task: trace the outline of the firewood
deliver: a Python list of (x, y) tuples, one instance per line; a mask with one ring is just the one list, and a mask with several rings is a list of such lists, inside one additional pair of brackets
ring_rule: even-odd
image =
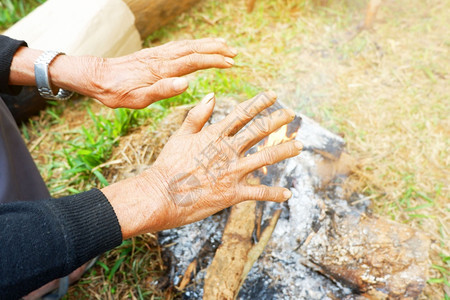
[[(424, 288), (428, 269), (428, 250), (430, 246), (429, 238), (407, 226), (375, 216), (359, 215), (351, 211), (347, 213), (341, 213), (330, 212), (334, 216), (322, 223), (322, 228), (312, 238), (308, 245), (302, 245), (301, 252), (325, 275), (348, 286), (361, 293), (374, 294), (382, 294), (386, 297), (399, 298), (416, 298)], [(331, 218), (334, 218), (334, 222), (330, 222)]]
[(255, 3), (256, 0), (247, 0), (247, 12), (249, 12), (249, 13), (253, 11)]
[(90, 55), (104, 57), (113, 57), (128, 54), (141, 49), (141, 42), (139, 34), (134, 25), (134, 17), (127, 5), (120, 0), (100, 0), (96, 1), (84, 0), (73, 1), (69, 0), (48, 0), (5, 32), (4, 34), (13, 38), (25, 40), (31, 48), (57, 50), (73, 55)]
[(237, 292), (239, 291), (252, 267), (264, 250), (274, 230), (282, 210), (277, 210), (271, 218), (269, 223), (262, 233), (258, 241), (249, 251), (247, 260), (242, 273), (239, 288)]
[(191, 277), (195, 272), (197, 265), (197, 261), (195, 258), (189, 265), (179, 285), (179, 286), (176, 287), (176, 289), (181, 291), (184, 290), (190, 281)]
[(252, 267), (264, 250), (272, 234), (282, 210), (277, 210), (274, 214), (269, 223), (262, 233), (260, 238), (256, 244), (251, 243), (255, 227), (255, 215), (256, 201), (249, 201), (238, 204), (233, 207), (223, 234), (221, 246), (217, 250), (214, 258), (207, 272), (204, 285), (204, 299), (236, 299), (240, 289)]
[(177, 16), (199, 2), (201, 0), (154, 0), (150, 1), (144, 0), (123, 0), (130, 8), (136, 18), (136, 26), (142, 38), (145, 39), (150, 34), (159, 28), (173, 20)]
[(239, 290), (241, 284), (241, 280), (248, 257), (249, 252), (253, 246), (252, 239), (255, 223), (255, 213), (256, 201), (247, 201), (236, 205), (232, 209), (227, 224), (223, 233), (221, 246), (217, 250), (215, 256), (208, 269), (204, 285), (204, 299), (235, 299)]
[[(430, 241), (428, 237), (405, 225), (371, 215), (368, 209), (368, 197), (356, 194), (349, 199), (343, 197), (341, 182), (334, 177), (348, 176), (354, 162), (344, 150), (345, 142), (342, 138), (328, 131), (312, 120), (302, 116), (304, 122), (296, 138), (304, 144), (304, 150), (301, 155), (267, 168), (267, 175), (257, 170), (252, 179), (267, 185), (280, 185), (291, 189), (293, 197), (285, 203), (252, 202), (242, 203), (232, 208), (229, 216), (226, 211), (200, 222), (162, 234), (160, 241), (175, 257), (172, 261), (170, 273), (176, 286), (191, 273), (189, 264), (195, 259), (199, 262), (196, 274), (184, 291), (185, 298), (194, 299), (234, 299), (238, 296), (243, 299), (405, 299), (417, 297), (422, 291), (427, 278)], [(213, 122), (220, 120), (230, 111), (230, 100), (219, 104), (212, 118)], [(300, 123), (297, 119), (297, 126), (288, 128), (285, 136), (292, 136), (292, 129), (297, 130)], [(265, 248), (267, 255), (260, 255)], [(222, 238), (219, 232), (224, 228)]]
[[(90, 55), (102, 57), (113, 57), (125, 55), (140, 50), (142, 43), (138, 32), (134, 24), (134, 17), (127, 5), (120, 0), (80, 0), (76, 1), (68, 0), (48, 0), (7, 30), (3, 34), (13, 38), (26, 41), (31, 48), (46, 50), (57, 50), (72, 55)], [(2, 95), (3, 99), (12, 113), (17, 123), (25, 121), (31, 116), (36, 114), (46, 106), (47, 101), (41, 97), (34, 87), (25, 87), (18, 96)]]
[(380, 0), (370, 0), (368, 5), (367, 8), (366, 14), (363, 27), (365, 29), (371, 29), (373, 25), (375, 18), (382, 1)]

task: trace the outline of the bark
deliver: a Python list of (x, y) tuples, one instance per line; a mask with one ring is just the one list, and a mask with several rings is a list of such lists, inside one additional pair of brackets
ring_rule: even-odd
[(353, 212), (343, 214), (334, 212), (328, 207), (327, 215), (331, 218), (322, 222), (323, 226), (319, 232), (314, 234), (307, 245), (303, 245), (301, 249), (304, 255), (325, 275), (348, 286), (361, 293), (373, 294), (380, 290), (384, 296), (396, 299), (412, 299), (418, 297), (425, 286), (428, 269), (428, 250), (430, 246), (430, 240), (424, 235), (405, 225), (390, 221), (380, 217), (363, 215), (359, 216)]
[(370, 0), (368, 5), (367, 7), (367, 11), (365, 17), (363, 29), (371, 29), (373, 26), (375, 18), (382, 1), (380, 0)]
[(252, 242), (257, 219), (255, 213), (256, 205), (256, 201), (248, 201), (236, 205), (233, 207), (223, 234), (221, 246), (217, 250), (214, 258), (208, 270), (205, 278), (204, 291), (204, 299), (236, 299), (237, 295), (253, 265), (262, 253), (266, 246), (272, 234), (280, 215), (281, 209), (275, 212), (268, 225), (262, 233), (256, 244)]
[(223, 234), (221, 246), (217, 250), (214, 259), (209, 267), (205, 280), (204, 289), (204, 299), (235, 299), (240, 286), (241, 279), (247, 260), (249, 251), (252, 247), (252, 236), (255, 224), (255, 213), (256, 201), (248, 201), (235, 205), (232, 209), (226, 226)]
[[(268, 167), (268, 175), (256, 170), (252, 179), (270, 186), (279, 185), (292, 189), (293, 195), (290, 200), (281, 204), (264, 202), (246, 202), (233, 207), (230, 216), (226, 213), (217, 214), (205, 220), (160, 235), (162, 245), (175, 257), (172, 261), (170, 275), (176, 286), (190, 299), (234, 299), (238, 296), (243, 299), (410, 299), (419, 297), (427, 278), (430, 241), (428, 237), (405, 225), (371, 215), (368, 209), (370, 200), (356, 193), (348, 199), (342, 193), (342, 179), (348, 176), (355, 162), (344, 150), (345, 141), (305, 116), (300, 114), (298, 119), (288, 126), (287, 136), (291, 136), (292, 130), (297, 131), (302, 118), (302, 129), (298, 131), (296, 138), (304, 144), (304, 152), (297, 157)], [(210, 122), (215, 123), (231, 111), (233, 104), (229, 100), (219, 103)], [(272, 109), (281, 108), (277, 102)], [(265, 249), (266, 255), (260, 255)]]
[(145, 39), (148, 35), (168, 23), (176, 17), (200, 1), (201, 0), (125, 0), (124, 1), (129, 7), (135, 16), (135, 24), (142, 38)]
[[(142, 44), (139, 34), (134, 25), (134, 17), (127, 5), (120, 0), (80, 0), (76, 1), (68, 0), (48, 0), (2, 34), (16, 39), (25, 40), (31, 48), (47, 50), (57, 50), (73, 55), (90, 55), (102, 57), (113, 57), (125, 55), (140, 50)], [(46, 106), (47, 101), (41, 98), (35, 87), (28, 87), (23, 89), (18, 96), (2, 95), (2, 97), (18, 123), (25, 121), (31, 116), (37, 113)]]
[(13, 38), (26, 40), (30, 47), (38, 49), (58, 50), (73, 55), (90, 55), (104, 57), (113, 57), (128, 54), (141, 49), (141, 41), (138, 33), (134, 25), (134, 17), (129, 8), (120, 0), (80, 0), (76, 1), (68, 0), (48, 0), (5, 32), (4, 34)]

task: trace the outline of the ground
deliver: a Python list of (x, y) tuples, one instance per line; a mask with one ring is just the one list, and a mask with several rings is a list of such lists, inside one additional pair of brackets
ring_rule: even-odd
[[(64, 195), (116, 180), (115, 173), (124, 158), (117, 149), (124, 149), (125, 135), (148, 136), (150, 141), (157, 141), (157, 146), (144, 149), (146, 160), (151, 162), (166, 137), (160, 138), (163, 126), (159, 122), (173, 106), (195, 102), (210, 91), (215, 91), (218, 98), (231, 97), (241, 101), (261, 90), (273, 89), (285, 104), (314, 118), (324, 126), (342, 135), (347, 142), (347, 151), (360, 162), (348, 184), (350, 189), (362, 192), (373, 201), (373, 209), (376, 213), (426, 232), (434, 242), (431, 251), (429, 281), (423, 299), (450, 299), (449, 273), (450, 193), (449, 189), (450, 109), (450, 38), (448, 34), (450, 2), (443, 0), (405, 1), (384, 0), (372, 30), (364, 31), (352, 39), (351, 34), (363, 19), (366, 2), (353, 0), (333, 1), (258, 0), (252, 13), (247, 13), (244, 0), (230, 1), (206, 0), (145, 40), (148, 47), (174, 40), (212, 36), (225, 38), (240, 51), (233, 69), (224, 71), (211, 70), (199, 72), (190, 77), (191, 87), (186, 95), (138, 113), (120, 109), (115, 114), (93, 102), (83, 99), (59, 107), (53, 106), (22, 129), (38, 165), (54, 196)], [(68, 298), (147, 298), (172, 297), (177, 294), (171, 289), (162, 289), (163, 263), (154, 235), (149, 234), (129, 241), (100, 258), (96, 266), (75, 286), (70, 289)], [(131, 154), (143, 151), (128, 147)], [(85, 112), (90, 106), (91, 115)]]

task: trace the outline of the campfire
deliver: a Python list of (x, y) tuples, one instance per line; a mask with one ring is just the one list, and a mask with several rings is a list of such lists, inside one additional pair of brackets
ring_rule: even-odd
[[(199, 222), (159, 233), (159, 241), (164, 248), (170, 265), (168, 274), (172, 285), (190, 299), (337, 299), (361, 297), (371, 299), (399, 298), (404, 299), (417, 297), (425, 286), (429, 241), (426, 237), (408, 227), (370, 214), (369, 208), (370, 200), (357, 193), (345, 198), (341, 184), (351, 170), (353, 161), (344, 151), (345, 141), (305, 116), (298, 114), (293, 122), (281, 128), (259, 143), (249, 153), (293, 139), (301, 141), (305, 147), (302, 154), (295, 158), (255, 171), (249, 178), (249, 183), (257, 184), (278, 185), (289, 188), (294, 193), (290, 200), (282, 204), (278, 203), (249, 201), (241, 203)], [(212, 122), (219, 120), (231, 111), (232, 105), (220, 104), (213, 116)], [(281, 108), (278, 102), (261, 114), (269, 114)]]
[[(283, 125), (283, 126), (273, 133), (268, 136), (260, 145), (256, 147), (258, 152), (259, 151), (270, 146), (276, 145), (295, 139), (296, 134), (297, 132), (295, 131), (291, 134), (288, 136), (287, 132), (288, 128), (288, 125)], [(264, 166), (261, 170), (264, 175), (267, 175), (268, 171), (266, 166)]]

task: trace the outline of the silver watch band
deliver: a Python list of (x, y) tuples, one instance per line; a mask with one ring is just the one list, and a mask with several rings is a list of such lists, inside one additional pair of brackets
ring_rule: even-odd
[(56, 51), (46, 51), (36, 59), (34, 63), (35, 78), (38, 91), (41, 96), (46, 99), (55, 100), (66, 100), (70, 98), (73, 94), (73, 92), (63, 89), (59, 89), (58, 93), (55, 96), (53, 93), (49, 78), (48, 67), (55, 57), (59, 55), (64, 53)]

